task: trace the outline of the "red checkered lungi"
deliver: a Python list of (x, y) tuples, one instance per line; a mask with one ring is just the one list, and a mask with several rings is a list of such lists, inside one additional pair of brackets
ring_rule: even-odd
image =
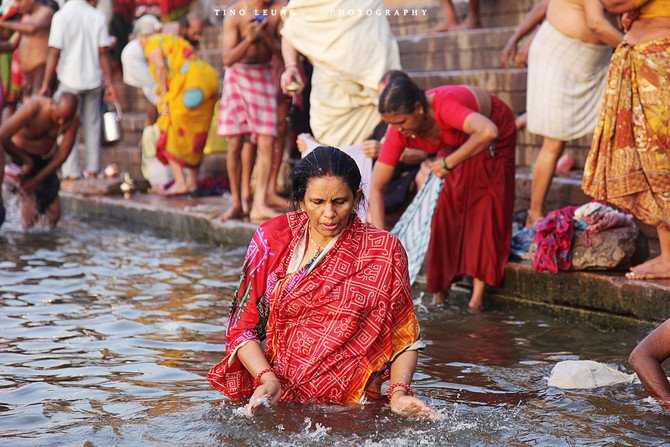
[(270, 64), (254, 65), (237, 63), (225, 70), (223, 89), (218, 127), (218, 134), (223, 135), (239, 135), (248, 134), (277, 136), (277, 86), (273, 79), (272, 68)]

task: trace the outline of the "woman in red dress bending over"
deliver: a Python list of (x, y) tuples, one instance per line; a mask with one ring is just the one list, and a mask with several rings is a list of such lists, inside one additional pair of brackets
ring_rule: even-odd
[(426, 269), (429, 292), (433, 293), (433, 304), (442, 304), (453, 280), (465, 275), (473, 277), (473, 288), (469, 306), (472, 310), (482, 310), (485, 285), (498, 285), (504, 277), (504, 268), (510, 252), (515, 181), (515, 156), (516, 134), (514, 114), (502, 100), (478, 88), (462, 85), (443, 86), (424, 92), (410, 79), (398, 79), (388, 85), (381, 94), (379, 108), (382, 117), (389, 126), (378, 161), (375, 165), (370, 196), (369, 221), (382, 229), (384, 222), (383, 191), (392, 176), (394, 167), (406, 147), (421, 149), (434, 156), (429, 165), (433, 174), (444, 179), (432, 220), (430, 239), (426, 260)]

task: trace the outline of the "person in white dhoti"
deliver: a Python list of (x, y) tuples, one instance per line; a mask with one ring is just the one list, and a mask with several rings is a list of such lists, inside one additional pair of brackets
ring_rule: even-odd
[(599, 0), (550, 0), (545, 19), (534, 38), (530, 47), (528, 59), (527, 103), (527, 128), (529, 132), (543, 137), (543, 144), (534, 166), (531, 193), (531, 200), (526, 225), (533, 226), (544, 214), (543, 204), (552, 180), (557, 161), (563, 151), (565, 142), (579, 138), (592, 132), (595, 126), (600, 103), (604, 89), (611, 50), (621, 42), (622, 33), (610, 23)]
[(321, 144), (337, 147), (344, 147), (361, 143), (367, 139), (381, 119), (377, 111), (377, 103), (380, 92), (378, 88), (379, 81), (388, 70), (400, 68), (398, 45), (393, 36), (387, 19), (384, 15), (368, 14), (368, 11), (384, 11), (383, 0), (293, 0), (283, 9), (282, 52), (286, 68), (281, 78), (282, 88), (288, 94), (290, 84), (302, 84), (298, 67), (298, 53), (306, 57), (314, 67), (310, 100), (310, 123), (314, 137)]

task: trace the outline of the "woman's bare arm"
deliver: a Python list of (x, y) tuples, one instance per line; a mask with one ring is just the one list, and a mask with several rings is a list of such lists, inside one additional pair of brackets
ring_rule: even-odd
[(670, 410), (670, 384), (664, 371), (661, 366), (662, 362), (670, 357), (670, 320), (666, 320), (665, 322), (649, 334), (646, 338), (642, 340), (632, 352), (629, 357), (629, 362), (635, 370), (644, 386), (651, 395), (656, 399), (668, 410)]

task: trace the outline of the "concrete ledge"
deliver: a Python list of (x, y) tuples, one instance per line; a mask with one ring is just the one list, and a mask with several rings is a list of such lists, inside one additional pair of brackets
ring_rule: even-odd
[(543, 304), (563, 306), (586, 311), (604, 312), (624, 317), (647, 321), (663, 321), (670, 317), (670, 281), (629, 281), (620, 273), (572, 272), (556, 274), (535, 272), (529, 264), (521, 263), (510, 263), (506, 268), (504, 285), (497, 293)]
[[(511, 305), (524, 305), (545, 308), (558, 315), (568, 315), (609, 327), (623, 327), (627, 325), (662, 321), (670, 317), (670, 281), (627, 281), (621, 273), (574, 272), (555, 274), (535, 272), (528, 263), (511, 263), (507, 265), (504, 286), (489, 293), (494, 306)], [(213, 219), (230, 204), (222, 197), (193, 199), (183, 198), (168, 199), (149, 195), (137, 195), (128, 200), (118, 197), (87, 197), (66, 193), (61, 195), (64, 212), (82, 220), (101, 220), (123, 225), (131, 229), (147, 229), (155, 231), (164, 236), (209, 243), (246, 246), (257, 227), (253, 224), (235, 221), (220, 224)], [(457, 299), (466, 299), (468, 291), (454, 287), (454, 294)], [(425, 290), (425, 279), (420, 277), (416, 287), (420, 290)]]
[(213, 219), (230, 205), (222, 198), (208, 199), (169, 199), (147, 195), (135, 195), (133, 199), (127, 200), (120, 197), (107, 197), (103, 196), (89, 197), (68, 193), (61, 193), (61, 202), (65, 213), (82, 220), (99, 220), (120, 223), (134, 229), (149, 229), (169, 237), (192, 240), (200, 242), (231, 245), (247, 245), (258, 225), (236, 221), (229, 221), (222, 224)]

